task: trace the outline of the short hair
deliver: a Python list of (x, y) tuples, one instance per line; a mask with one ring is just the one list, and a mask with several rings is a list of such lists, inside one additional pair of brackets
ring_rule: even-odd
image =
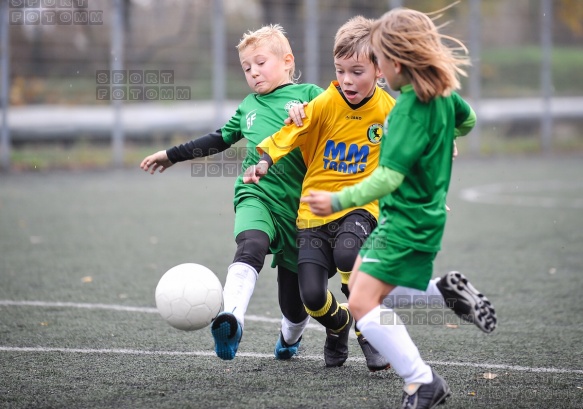
[[(385, 58), (399, 62), (403, 67), (404, 74), (408, 76), (419, 99), (426, 102), (437, 96), (447, 96), (454, 90), (460, 88), (459, 75), (467, 75), (461, 66), (471, 64), (467, 55), (467, 49), (462, 42), (450, 36), (440, 34), (432, 19), (428, 15), (418, 11), (405, 8), (395, 8), (384, 14), (380, 19), (376, 21), (372, 29), (371, 40), (375, 52), (382, 54)], [(458, 46), (454, 48), (447, 46), (444, 40)], [(463, 56), (455, 53), (461, 50), (464, 52)]]
[[(266, 46), (277, 56), (282, 57), (286, 54), (293, 54), (290, 44), (281, 25), (277, 24), (271, 24), (261, 27), (260, 29), (253, 31), (250, 30), (243, 35), (237, 47), (238, 52), (240, 53), (251, 47), (255, 48), (259, 47)], [(295, 61), (289, 73), (289, 77), (290, 81), (294, 82), (298, 81), (295, 77)]]
[(335, 58), (349, 58), (353, 56), (363, 56), (369, 59), (373, 64), (377, 65), (377, 61), (370, 43), (370, 36), (374, 21), (361, 16), (355, 16), (339, 28), (335, 36), (333, 54)]

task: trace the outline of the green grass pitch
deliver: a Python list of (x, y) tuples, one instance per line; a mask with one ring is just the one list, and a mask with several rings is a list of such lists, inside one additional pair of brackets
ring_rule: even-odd
[[(185, 333), (168, 326), (155, 311), (154, 289), (163, 272), (182, 262), (198, 262), (214, 270), (223, 283), (235, 249), (233, 237), (232, 177), (193, 177), (188, 163), (153, 176), (140, 171), (136, 170), (0, 174), (0, 408), (371, 408), (398, 407), (402, 383), (392, 370), (369, 374), (355, 338), (350, 338), (350, 360), (341, 368), (325, 369), (322, 352), (325, 334), (315, 323), (305, 333), (299, 358), (279, 363), (272, 356), (279, 329), (275, 274), (266, 262), (249, 308), (239, 355), (229, 363), (215, 358), (209, 329)], [(435, 262), (435, 275), (459, 269), (495, 304), (499, 320), (497, 331), (487, 336), (471, 325), (409, 325), (409, 331), (425, 359), (449, 382), (452, 392), (447, 408), (583, 408), (583, 179), (582, 157), (456, 159), (448, 203), (451, 208), (442, 249)], [(344, 301), (337, 276), (329, 283), (333, 292)]]

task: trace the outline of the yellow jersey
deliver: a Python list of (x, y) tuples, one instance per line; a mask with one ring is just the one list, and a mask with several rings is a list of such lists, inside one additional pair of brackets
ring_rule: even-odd
[[(373, 95), (364, 105), (353, 108), (344, 99), (337, 81), (332, 81), (328, 89), (310, 102), (305, 108), (306, 117), (303, 121), (303, 126), (299, 127), (293, 124), (285, 126), (279, 131), (258, 144), (257, 149), (260, 154), (267, 153), (275, 163), (295, 148), (300, 148), (307, 170), (302, 187), (302, 196), (313, 190), (321, 190), (336, 192), (345, 187), (356, 184), (370, 175), (377, 166), (380, 152), (380, 142), (383, 136), (383, 126), (385, 119), (395, 104), (395, 100), (385, 91), (377, 86)], [(297, 227), (301, 229), (320, 226), (329, 223), (342, 217), (356, 208), (348, 208), (327, 217), (316, 216), (311, 212), (308, 204), (300, 203), (297, 220)], [(377, 218), (379, 213), (378, 200), (361, 207)], [(286, 172), (278, 166), (270, 171)]]

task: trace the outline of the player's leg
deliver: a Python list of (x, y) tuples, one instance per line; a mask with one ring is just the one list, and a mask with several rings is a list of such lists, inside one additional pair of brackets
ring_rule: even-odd
[(329, 329), (337, 331), (343, 328), (348, 321), (348, 314), (342, 310), (338, 315), (339, 304), (333, 295), (328, 289), (328, 279), (335, 274), (331, 236), (325, 225), (320, 227), (298, 230), (297, 241), (299, 250), (298, 267), (298, 276), (301, 299), (308, 314)]
[(278, 297), (280, 308), (282, 312), (282, 321), (281, 330), (277, 340), (274, 352), (276, 359), (289, 359), (298, 352), (302, 334), (309, 322), (309, 317), (302, 302), (300, 294), (297, 271), (298, 265), (298, 252), (296, 218), (279, 215), (275, 221), (276, 235), (270, 246), (273, 256), (272, 267), (277, 267), (278, 273)]
[(237, 245), (237, 251), (233, 263), (229, 266), (226, 280), (223, 291), (224, 311), (217, 316), (211, 326), (211, 332), (215, 341), (215, 352), (220, 358), (229, 360), (235, 357), (242, 336), (244, 324), (244, 316), (251, 297), (253, 293), (258, 274), (262, 266), (269, 247), (269, 237), (265, 232), (258, 230), (248, 230), (238, 234), (236, 239)]
[(474, 287), (464, 275), (456, 271), (451, 271), (443, 276), (432, 279), (424, 291), (406, 287), (397, 287), (384, 299), (383, 304), (388, 307), (408, 308), (414, 305), (418, 308), (426, 307), (437, 308), (449, 307), (453, 312), (463, 320), (474, 324), (484, 332), (490, 333), (496, 328), (497, 318), (495, 310), (488, 298)]
[(215, 352), (220, 358), (229, 360), (235, 357), (242, 336), (244, 325), (244, 317), (259, 273), (264, 263), (265, 257), (269, 251), (271, 241), (275, 235), (274, 223), (270, 213), (262, 202), (256, 199), (248, 199), (237, 206), (235, 220), (235, 238), (237, 245), (237, 250), (232, 263), (229, 267), (223, 291), (224, 311), (218, 315), (211, 326), (211, 332), (215, 341)]
[(339, 220), (335, 222), (336, 226), (333, 238), (334, 243), (333, 254), (333, 258), (341, 278), (341, 290), (346, 297), (349, 298), (348, 281), (357, 256), (361, 248), (377, 224), (376, 220), (372, 214), (360, 208), (349, 213)]
[(423, 361), (417, 348), (399, 317), (392, 309), (380, 306), (384, 298), (397, 285), (409, 285), (415, 288), (425, 288), (431, 275), (435, 254), (420, 252), (392, 244), (383, 239), (383, 234), (372, 235), (371, 239), (381, 239), (376, 241), (382, 250), (378, 251), (367, 242), (356, 265), (360, 264), (358, 273), (350, 283), (351, 291), (349, 302), (350, 308), (363, 334), (376, 349), (389, 360), (396, 373), (404, 379), (405, 385), (404, 402), (417, 399), (420, 407), (430, 407), (444, 401), (450, 394), (448, 384)]
[(339, 304), (334, 296), (328, 289), (328, 285), (329, 268), (325, 268), (318, 264), (305, 262), (298, 265), (298, 276), (301, 296), (307, 312), (312, 317), (324, 326), (327, 334), (324, 352), (326, 366), (330, 367), (341, 366), (345, 362), (348, 357), (348, 336), (353, 320), (346, 306)]
[(282, 312), (282, 322), (280, 334), (274, 350), (274, 354), (276, 359), (286, 360), (297, 354), (303, 332), (308, 324), (310, 318), (302, 302), (299, 289), (298, 277), (297, 272), (294, 272), (284, 267), (278, 266), (278, 297), (280, 308)]
[(357, 323), (367, 338), (382, 354), (388, 358), (392, 367), (398, 375), (402, 377), (405, 384), (403, 396), (403, 402), (417, 402), (418, 407), (434, 407), (443, 402), (451, 393), (450, 389), (445, 380), (423, 361), (416, 346), (410, 337), (405, 325), (401, 322), (398, 315), (391, 309), (381, 308), (380, 303), (386, 291), (393, 287), (367, 274), (363, 273), (356, 278), (351, 296), (350, 307), (357, 319)]
[[(338, 221), (339, 224), (334, 237), (333, 255), (336, 266), (341, 277), (341, 289), (348, 300), (350, 293), (348, 287), (348, 283), (355, 261), (362, 246), (372, 231), (376, 226), (376, 220), (370, 213), (361, 209), (349, 213), (344, 217)], [(355, 332), (357, 336), (357, 340), (365, 357), (368, 369), (373, 372), (390, 368), (388, 360), (379, 353), (366, 339), (361, 333), (356, 324), (355, 326)]]

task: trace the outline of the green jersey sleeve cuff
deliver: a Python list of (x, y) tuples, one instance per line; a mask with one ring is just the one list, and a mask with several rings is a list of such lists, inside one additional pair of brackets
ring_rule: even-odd
[(332, 204), (331, 202), (332, 211), (333, 213), (341, 211), (343, 209), (342, 205), (338, 196), (338, 194), (333, 194), (332, 197)]
[(468, 134), (474, 127), (475, 126), (477, 117), (475, 113), (471, 107), (470, 108), (470, 112), (467, 119), (455, 129), (454, 134), (455, 137), (464, 136)]

